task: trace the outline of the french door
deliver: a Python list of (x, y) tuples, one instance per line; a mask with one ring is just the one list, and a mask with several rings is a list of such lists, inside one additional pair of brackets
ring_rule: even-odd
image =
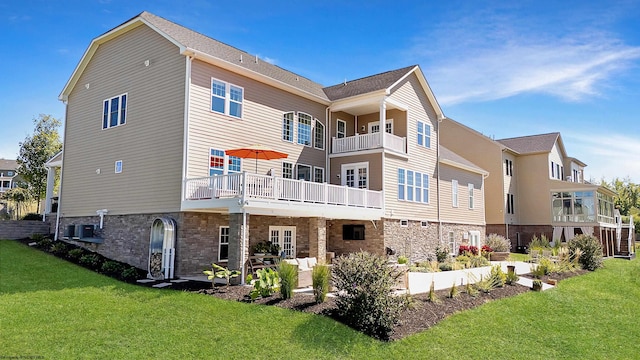
[(286, 258), (296, 258), (296, 226), (269, 226), (269, 240), (273, 243), (280, 245), (280, 253), (284, 252)]

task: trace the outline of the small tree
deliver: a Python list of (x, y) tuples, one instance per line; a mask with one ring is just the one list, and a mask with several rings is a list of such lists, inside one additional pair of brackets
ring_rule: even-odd
[(15, 204), (16, 215), (16, 219), (21, 219), (21, 209), (25, 208), (25, 203), (30, 200), (30, 195), (27, 190), (23, 188), (18, 187), (16, 188), (10, 189), (1, 195), (3, 200), (7, 200), (7, 207), (11, 201), (11, 203)]
[(38, 118), (33, 120), (35, 126), (33, 135), (27, 136), (23, 142), (19, 143), (20, 148), (18, 157), (16, 161), (18, 165), (17, 172), (23, 180), (30, 197), (37, 202), (37, 211), (40, 212), (40, 200), (45, 196), (46, 192), (47, 171), (44, 165), (50, 159), (61, 150), (62, 146), (57, 129), (61, 125), (60, 121), (50, 115), (40, 114)]

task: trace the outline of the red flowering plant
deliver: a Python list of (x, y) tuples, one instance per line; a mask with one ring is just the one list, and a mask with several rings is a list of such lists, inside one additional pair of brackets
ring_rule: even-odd
[(476, 246), (464, 245), (460, 245), (459, 248), (459, 255), (466, 255), (471, 254), (475, 256), (476, 255), (478, 255), (478, 247)]
[(484, 255), (488, 253), (494, 252), (493, 251), (493, 249), (487, 245), (483, 245), (481, 249), (481, 254)]

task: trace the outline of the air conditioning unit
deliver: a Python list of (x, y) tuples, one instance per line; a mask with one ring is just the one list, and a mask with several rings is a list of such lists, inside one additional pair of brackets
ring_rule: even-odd
[(93, 238), (94, 236), (94, 232), (95, 226), (93, 225), (79, 225), (79, 228), (77, 228), (77, 236), (80, 238)]
[(76, 225), (68, 225), (65, 229), (63, 236), (64, 238), (71, 239), (75, 237), (76, 237)]

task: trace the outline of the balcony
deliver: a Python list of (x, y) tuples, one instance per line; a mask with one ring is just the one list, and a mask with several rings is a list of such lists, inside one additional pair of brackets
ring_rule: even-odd
[[(332, 153), (334, 154), (345, 153), (382, 148), (382, 139), (379, 133), (371, 133), (369, 134), (357, 134), (353, 136), (341, 138), (332, 138)], [(400, 137), (386, 132), (384, 133), (385, 139), (384, 138), (385, 144), (384, 148), (402, 154), (406, 154), (406, 137)]]
[(242, 173), (190, 179), (185, 180), (185, 196), (182, 206), (183, 210), (217, 211), (240, 212), (245, 211), (250, 214), (307, 217), (314, 216), (341, 219), (357, 219), (370, 220), (382, 218), (383, 212), (383, 192), (300, 180), (288, 179), (244, 172)]

